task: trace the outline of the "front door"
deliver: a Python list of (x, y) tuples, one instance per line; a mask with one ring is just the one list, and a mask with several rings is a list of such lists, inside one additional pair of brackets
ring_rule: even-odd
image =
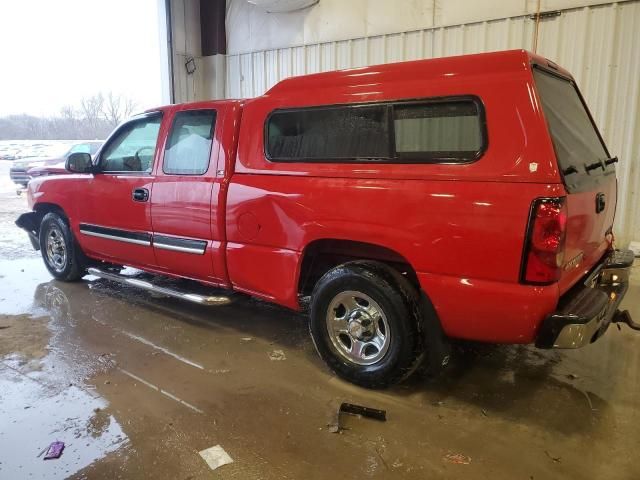
[(211, 218), (212, 204), (218, 201), (213, 197), (219, 144), (216, 138), (216, 108), (196, 109), (184, 107), (174, 113), (162, 158), (156, 167), (153, 191), (151, 198), (151, 209), (154, 238), (153, 243), (156, 259), (160, 268), (169, 272), (198, 280), (219, 284), (224, 277), (223, 272), (216, 271), (215, 261), (220, 251), (220, 241), (214, 241)]
[(156, 152), (156, 146), (162, 119), (160, 111), (137, 117), (119, 127), (111, 136), (101, 151), (97, 160), (97, 171), (88, 180), (88, 185), (84, 189), (85, 195), (77, 204), (79, 240), (82, 247), (88, 254), (111, 260), (115, 263), (142, 267), (156, 264), (154, 253), (151, 245), (152, 237), (150, 200), (153, 183), (152, 171)]

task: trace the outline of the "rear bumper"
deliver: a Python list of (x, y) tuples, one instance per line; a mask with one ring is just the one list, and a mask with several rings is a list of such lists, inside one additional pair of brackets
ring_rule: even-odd
[(618, 307), (628, 289), (630, 271), (634, 258), (633, 252), (626, 250), (616, 250), (610, 252), (581, 283), (561, 297), (557, 311), (547, 316), (543, 322), (536, 339), (536, 346), (540, 348), (578, 348), (586, 345), (598, 339), (606, 330), (619, 313)]

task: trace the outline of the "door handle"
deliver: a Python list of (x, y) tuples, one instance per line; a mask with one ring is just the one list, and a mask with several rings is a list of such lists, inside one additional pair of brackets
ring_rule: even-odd
[(132, 197), (133, 201), (140, 202), (147, 202), (149, 198), (149, 193), (148, 189), (144, 188), (135, 188), (132, 193)]

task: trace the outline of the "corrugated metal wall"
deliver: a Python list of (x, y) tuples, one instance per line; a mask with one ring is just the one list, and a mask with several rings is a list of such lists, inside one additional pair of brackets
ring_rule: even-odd
[[(612, 153), (620, 157), (619, 176), (620, 184), (616, 231), (621, 244), (640, 237), (640, 0), (635, 0), (567, 10), (540, 21), (537, 52), (569, 69), (576, 78)], [(533, 50), (535, 22), (527, 16), (392, 34), (227, 56), (226, 97), (243, 98), (260, 95), (280, 80), (289, 76), (398, 61), (520, 48)]]
[[(204, 69), (202, 65), (199, 16), (200, 4), (199, 0), (171, 0), (170, 9), (172, 30), (173, 58), (173, 85), (174, 101), (178, 103), (192, 101), (202, 98), (204, 79)], [(186, 63), (193, 58), (197, 69), (193, 74), (187, 74)]]

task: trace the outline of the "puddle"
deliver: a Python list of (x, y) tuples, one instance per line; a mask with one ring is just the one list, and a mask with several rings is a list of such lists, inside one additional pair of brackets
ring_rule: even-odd
[[(102, 369), (95, 355), (83, 347), (81, 339), (74, 332), (75, 320), (71, 314), (68, 299), (55, 285), (39, 258), (6, 259), (0, 230), (0, 263), (0, 479), (62, 479), (81, 471), (107, 455), (118, 455), (130, 443), (119, 422), (109, 410), (109, 402), (97, 393), (89, 378)], [(59, 459), (45, 461), (37, 455), (53, 441), (65, 442), (64, 452)]]
[[(83, 469), (98, 459), (127, 445), (127, 438), (116, 419), (104, 410), (108, 405), (106, 401), (80, 388), (73, 386), (60, 389), (24, 374), (3, 363), (0, 366), (0, 449), (2, 453), (0, 465), (0, 478), (14, 479), (25, 478), (60, 479), (65, 478)], [(59, 459), (45, 461), (37, 455), (53, 441), (65, 442), (64, 452)]]
[(42, 264), (42, 260), (40, 257), (9, 260), (0, 258), (0, 275), (4, 278), (0, 278), (0, 314), (5, 314), (14, 315), (28, 313), (36, 313), (39, 306), (34, 305), (34, 294), (35, 286), (44, 282), (49, 282), (51, 277)]

